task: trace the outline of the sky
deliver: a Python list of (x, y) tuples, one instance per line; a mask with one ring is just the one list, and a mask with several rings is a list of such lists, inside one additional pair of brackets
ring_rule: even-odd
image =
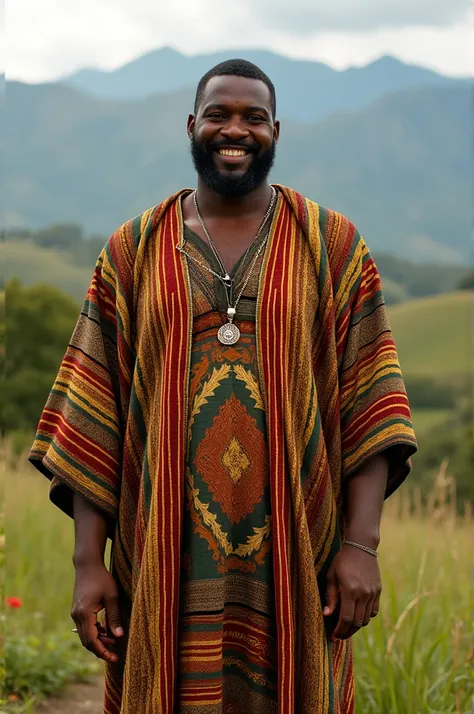
[(470, 0), (243, 0), (231, 3), (213, 0), (174, 0), (170, 3), (152, 0), (6, 0), (6, 12), (0, 16), (1, 35), (6, 26), (6, 42), (1, 42), (0, 61), (5, 65), (8, 78), (31, 82), (54, 80), (87, 66), (111, 70), (149, 51), (166, 46), (191, 54), (243, 48), (269, 49), (291, 57), (322, 61), (337, 69), (363, 65), (383, 55), (390, 54), (404, 61), (432, 68), (446, 75), (472, 75), (474, 54), (471, 49), (474, 26)]

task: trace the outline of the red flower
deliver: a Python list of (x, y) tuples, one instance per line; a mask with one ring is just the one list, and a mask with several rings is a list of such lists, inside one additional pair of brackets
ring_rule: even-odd
[(15, 609), (21, 608), (23, 604), (21, 599), (18, 597), (7, 597), (6, 599), (6, 603), (8, 607)]

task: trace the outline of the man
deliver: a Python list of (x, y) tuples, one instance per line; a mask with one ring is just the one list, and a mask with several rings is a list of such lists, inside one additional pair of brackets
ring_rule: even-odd
[[(328, 714), (354, 711), (351, 637), (377, 615), (381, 588), (376, 553), (383, 500), (405, 479), (416, 447), (408, 403), (387, 318), (378, 273), (362, 238), (349, 220), (267, 180), (279, 137), (274, 86), (266, 75), (248, 61), (232, 60), (215, 67), (201, 80), (187, 128), (198, 179), (198, 191), (184, 190), (124, 225), (109, 241), (99, 259), (86, 301), (39, 426), (30, 460), (52, 480), (51, 499), (74, 518), (76, 579), (72, 614), (82, 644), (106, 662), (106, 714), (243, 713)], [(113, 539), (111, 573), (103, 565), (107, 535)], [(100, 625), (96, 616), (105, 608), (105, 617)]]

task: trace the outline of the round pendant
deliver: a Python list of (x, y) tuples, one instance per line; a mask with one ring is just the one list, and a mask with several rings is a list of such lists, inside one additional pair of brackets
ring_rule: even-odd
[(221, 326), (218, 332), (218, 338), (221, 343), (225, 345), (233, 345), (239, 340), (240, 336), (240, 331), (237, 326), (232, 323), (228, 323)]

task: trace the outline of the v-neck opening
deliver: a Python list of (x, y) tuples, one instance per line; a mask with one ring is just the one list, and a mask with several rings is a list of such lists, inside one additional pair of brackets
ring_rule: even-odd
[[(185, 241), (187, 240), (186, 235), (192, 238), (191, 243), (199, 250), (210, 265), (216, 272), (221, 273), (222, 268), (211, 248), (209, 244), (205, 242), (201, 236), (185, 225), (184, 228), (184, 235)], [(238, 259), (229, 273), (227, 273), (230, 277), (235, 278), (246, 256), (247, 248)], [(249, 257), (253, 254), (249, 252)]]
[[(221, 274), (222, 268), (210, 245), (197, 233), (183, 223), (183, 233), (184, 243), (187, 243), (187, 235), (192, 239), (190, 242), (204, 257), (215, 272)], [(273, 220), (278, 203), (278, 192), (277, 192), (275, 204), (272, 211), (262, 227), (262, 232), (258, 240), (254, 239), (250, 245), (256, 244), (254, 247), (256, 251), (266, 236), (268, 237), (273, 224)], [(244, 258), (247, 255), (247, 262), (252, 259), (255, 251), (251, 250), (247, 253), (247, 247), (232, 268), (230, 272), (225, 273), (235, 280), (238, 272), (244, 263)]]

